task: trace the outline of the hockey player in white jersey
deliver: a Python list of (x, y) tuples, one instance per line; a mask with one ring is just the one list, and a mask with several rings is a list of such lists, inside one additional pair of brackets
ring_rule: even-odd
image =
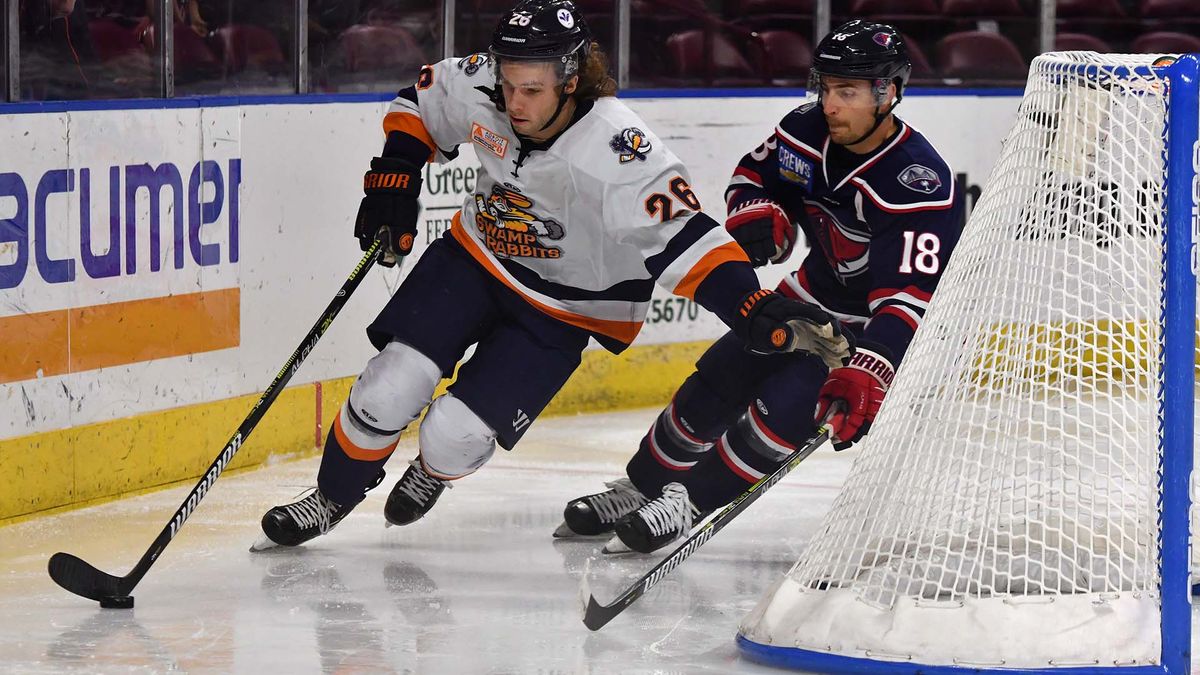
[[(577, 367), (590, 337), (616, 354), (632, 342), (642, 325), (655, 283), (716, 313), (748, 348), (764, 353), (809, 352), (834, 367), (848, 358), (853, 348), (827, 313), (808, 303), (761, 288), (744, 252), (721, 225), (705, 214), (689, 185), (687, 170), (641, 120), (616, 98), (605, 59), (572, 1), (525, 0), (502, 17), (488, 52), (423, 67), (415, 85), (399, 92), (383, 122), (387, 139), (381, 156), (372, 160), (354, 230), (364, 249), (381, 236), (392, 259), (409, 253), (415, 233), (423, 164), (454, 157), (462, 143), (472, 145), (481, 165), (480, 178), (446, 235), (431, 244), (366, 333), (381, 352), (367, 363), (328, 434), (315, 491), (299, 501), (268, 510), (258, 547), (298, 545), (335, 527), (382, 479), (383, 466), (396, 447), (401, 431), (429, 406), (419, 431), (419, 452), (389, 495), (384, 513), (390, 524), (409, 524), (428, 512), (448, 484), (481, 468), (498, 444), (510, 450)], [(451, 374), (471, 344), (477, 347), (445, 394), (430, 402), (437, 381)]]

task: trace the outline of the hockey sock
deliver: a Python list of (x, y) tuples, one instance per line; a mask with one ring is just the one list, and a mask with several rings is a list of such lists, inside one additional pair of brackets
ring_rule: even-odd
[(397, 446), (400, 430), (391, 431), (375, 429), (361, 420), (348, 405), (343, 405), (327, 437), (318, 476), (318, 487), (327, 498), (343, 506), (354, 505), (363, 499), (366, 488), (374, 480)]
[(774, 472), (797, 447), (766, 426), (753, 403), (738, 420), (736, 424), (717, 440), (714, 451), (710, 453), (685, 475), (683, 480), (693, 501), (701, 511), (710, 511), (727, 504), (764, 476)]

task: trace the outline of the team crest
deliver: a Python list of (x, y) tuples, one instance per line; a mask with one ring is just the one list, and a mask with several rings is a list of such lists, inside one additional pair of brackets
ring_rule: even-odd
[(910, 189), (925, 194), (931, 194), (941, 187), (942, 183), (936, 172), (929, 168), (918, 164), (912, 164), (903, 170), (898, 176), (899, 182)]
[(864, 273), (867, 269), (870, 237), (869, 233), (856, 230), (843, 224), (827, 209), (819, 203), (806, 201), (805, 207), (816, 238), (830, 266), (839, 277), (844, 280)]
[(635, 160), (646, 161), (646, 156), (652, 149), (650, 140), (643, 131), (635, 127), (625, 128), (621, 133), (614, 135), (610, 142), (610, 149), (619, 156), (619, 161), (623, 164)]
[(887, 48), (891, 46), (893, 41), (893, 37), (890, 33), (881, 31), (874, 34), (872, 38), (875, 43), (883, 47)]
[(486, 65), (488, 58), (486, 54), (480, 53), (476, 53), (459, 60), (457, 64), (460, 69), (464, 71), (467, 75), (473, 75)]
[(486, 199), (482, 194), (474, 194), (476, 209), (476, 226), (483, 236), (486, 247), (497, 255), (503, 257), (547, 258), (554, 259), (561, 257), (561, 249), (543, 244), (540, 239), (560, 240), (565, 234), (563, 226), (554, 220), (542, 218), (536, 215), (533, 202), (527, 196), (505, 186), (495, 185)]
[(570, 30), (575, 24), (575, 20), (571, 12), (564, 8), (558, 10), (557, 18), (561, 25)]

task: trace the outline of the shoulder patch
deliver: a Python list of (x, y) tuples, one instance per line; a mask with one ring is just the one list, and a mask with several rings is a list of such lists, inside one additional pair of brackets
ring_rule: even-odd
[(938, 175), (934, 170), (919, 164), (912, 164), (905, 168), (897, 177), (900, 183), (912, 190), (925, 194), (931, 194), (941, 187), (942, 183)]
[(609, 143), (610, 149), (617, 154), (622, 164), (635, 160), (645, 161), (648, 153), (653, 149), (649, 139), (642, 130), (636, 127), (628, 127), (612, 137)]
[(486, 65), (489, 57), (483, 53), (476, 53), (458, 60), (457, 67), (462, 70), (468, 75), (473, 75)]
[(819, 101), (815, 100), (804, 104), (796, 108), (795, 112), (802, 114), (807, 113), (818, 105)]

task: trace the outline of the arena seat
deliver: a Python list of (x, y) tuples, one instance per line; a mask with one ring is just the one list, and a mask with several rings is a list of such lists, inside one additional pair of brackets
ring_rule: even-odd
[(1118, 0), (1058, 0), (1056, 6), (1056, 18), (1118, 19), (1125, 19), (1128, 15), (1124, 8)]
[(913, 79), (924, 80), (935, 77), (935, 73), (923, 49), (918, 42), (905, 33), (900, 33), (901, 37), (906, 44), (913, 67), (911, 76)]
[(950, 17), (984, 17), (991, 18), (1014, 17), (1024, 17), (1029, 15), (1017, 0), (943, 0), (941, 12)]
[(111, 19), (101, 18), (89, 21), (88, 28), (97, 56), (103, 63), (124, 56), (132, 54), (144, 54), (144, 50), (138, 40), (134, 28), (123, 26)]
[(1188, 34), (1171, 31), (1155, 31), (1138, 36), (1131, 44), (1130, 49), (1132, 53), (1193, 53), (1200, 52), (1200, 38)]
[(1194, 0), (1141, 0), (1139, 11), (1140, 16), (1147, 18), (1183, 18), (1196, 20), (1200, 18), (1200, 9)]
[(850, 11), (850, 15), (874, 18), (885, 16), (939, 15), (941, 11), (937, 4), (936, 0), (855, 0)]
[(764, 84), (764, 80), (728, 36), (721, 32), (693, 29), (669, 35), (666, 45), (671, 76), (689, 82), (709, 84), (720, 86), (752, 86)]
[(284, 73), (289, 69), (288, 63), (276, 38), (270, 31), (261, 27), (247, 24), (231, 24), (217, 29), (214, 33), (213, 40), (219, 47), (227, 73), (238, 73), (248, 68), (274, 74)]
[(782, 86), (806, 86), (812, 59), (813, 49), (809, 41), (799, 34), (792, 31), (782, 30), (765, 30), (758, 33), (757, 40), (763, 52), (766, 75), (774, 84)]
[(1093, 35), (1081, 33), (1058, 33), (1055, 37), (1055, 51), (1094, 51), (1100, 53), (1112, 53), (1112, 47), (1105, 41)]
[(1024, 80), (1029, 68), (1012, 41), (1000, 34), (987, 31), (963, 31), (948, 35), (938, 42), (936, 49), (939, 72), (943, 77), (952, 78), (1006, 80)]
[(391, 25), (370, 25), (358, 24), (347, 28), (339, 37), (340, 48), (346, 72), (362, 72), (378, 70), (392, 71), (398, 76), (412, 77), (426, 61), (426, 57), (413, 37), (407, 30)]

